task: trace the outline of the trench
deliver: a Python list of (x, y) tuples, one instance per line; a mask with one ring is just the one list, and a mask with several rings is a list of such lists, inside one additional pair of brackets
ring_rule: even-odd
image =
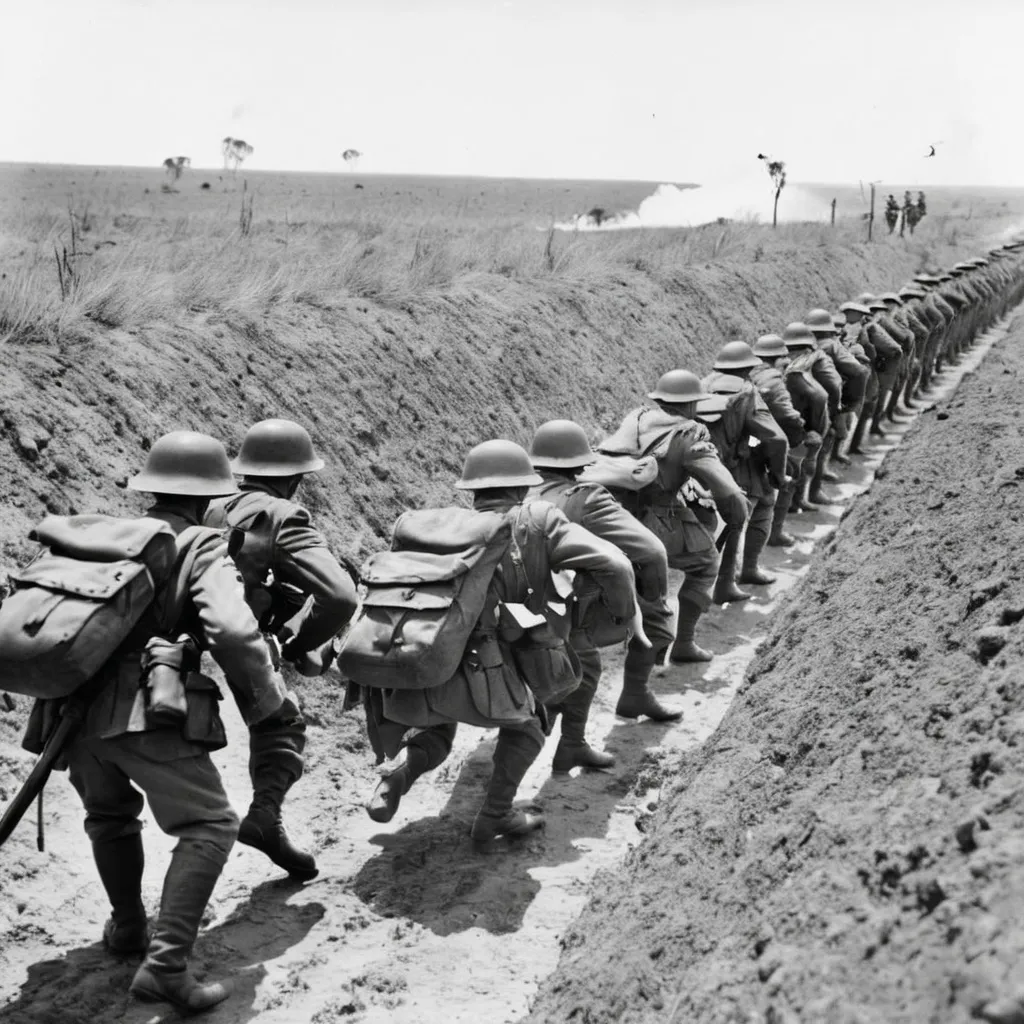
[[(697, 639), (716, 653), (709, 665), (660, 667), (651, 683), (658, 696), (685, 709), (678, 724), (628, 723), (613, 714), (622, 674), (622, 652), (606, 651), (605, 672), (591, 716), (590, 741), (617, 755), (611, 772), (550, 776), (553, 737), (520, 788), (520, 800), (542, 807), (548, 820), (544, 833), (479, 854), (465, 838), (490, 767), (494, 733), (462, 728), (450, 759), (406, 796), (394, 821), (384, 827), (370, 821), (359, 805), (375, 784), (357, 735), (361, 725), (352, 714), (340, 730), (327, 723), (311, 730), (312, 765), (289, 799), (286, 819), (298, 840), (316, 845), (321, 875), (303, 887), (289, 882), (255, 852), (237, 846), (216, 891), (193, 959), (198, 974), (233, 978), (234, 997), (203, 1018), (216, 1024), (351, 1020), (371, 1024), (442, 1019), (451, 1022), (518, 1021), (559, 959), (561, 939), (593, 893), (592, 879), (613, 885), (617, 864), (640, 840), (675, 760), (707, 740), (724, 716), (779, 604), (796, 588), (849, 505), (870, 486), (885, 457), (915, 425), (907, 419), (845, 472), (842, 483), (829, 485), (846, 503), (791, 517), (787, 526), (799, 539), (793, 549), (766, 549), (764, 565), (778, 580), (745, 603), (713, 610), (702, 620)], [(49, 854), (21, 853), (9, 867), (23, 894), (19, 921), (0, 953), (0, 1017), (15, 1022), (119, 1020), (137, 1024), (177, 1019), (174, 1011), (132, 1003), (125, 995), (134, 965), (112, 962), (96, 941), (107, 909), (80, 828), (80, 809), (71, 787), (60, 777), (49, 786), (46, 816)], [(233, 803), (244, 808), (248, 794), (243, 725), (226, 705), (230, 746), (215, 756)], [(931, 402), (946, 399), (1007, 331), (1003, 324), (984, 335), (960, 364), (943, 372)], [(145, 899), (154, 908), (173, 841), (148, 824)], [(60, 863), (66, 874), (55, 880), (46, 867)]]

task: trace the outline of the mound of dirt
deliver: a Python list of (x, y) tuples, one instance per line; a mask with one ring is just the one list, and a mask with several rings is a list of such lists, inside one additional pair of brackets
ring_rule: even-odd
[(1024, 925), (1024, 765), (1019, 754), (1024, 740), (1024, 526), (1020, 492), (1024, 486), (1024, 317), (945, 407), (927, 413), (848, 516), (773, 624), (727, 717), (709, 742), (686, 757), (643, 841), (617, 873), (599, 885), (584, 914), (564, 938), (561, 962), (535, 1002), (529, 1022), (819, 1022), (1024, 1021)]

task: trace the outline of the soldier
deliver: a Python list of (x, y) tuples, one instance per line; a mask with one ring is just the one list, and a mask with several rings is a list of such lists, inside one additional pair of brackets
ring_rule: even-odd
[[(850, 423), (856, 411), (862, 404), (871, 372), (857, 359), (847, 343), (840, 341), (840, 333), (827, 310), (818, 308), (808, 312), (805, 322), (815, 337), (819, 350), (824, 352), (831, 358), (842, 381), (841, 403), (835, 426), (835, 440), (832, 451), (832, 461), (848, 466), (850, 459), (842, 453), (842, 443), (848, 435)], [(823, 474), (823, 479), (832, 481), (836, 478)]]
[(789, 340), (782, 338), (788, 357), (784, 370), (784, 380), (795, 409), (801, 416), (808, 435), (805, 439), (806, 454), (801, 462), (800, 473), (795, 482), (789, 512), (814, 511), (817, 507), (809, 502), (807, 496), (817, 464), (822, 441), (830, 429), (829, 394), (814, 376), (813, 369), (818, 357), (814, 335), (808, 329), (804, 332), (791, 331)]
[[(632, 719), (644, 715), (658, 722), (679, 719), (681, 712), (663, 707), (650, 690), (648, 680), (656, 659), (652, 647), (663, 653), (673, 641), (672, 614), (667, 602), (668, 566), (665, 548), (659, 539), (624, 509), (607, 489), (599, 484), (576, 482), (580, 472), (596, 460), (583, 428), (569, 420), (554, 420), (541, 425), (535, 433), (529, 457), (543, 482), (531, 488), (530, 496), (553, 503), (573, 522), (618, 547), (633, 565), (638, 603), (643, 622), (643, 634), (630, 637), (625, 661), (624, 684), (615, 713)], [(578, 689), (551, 711), (562, 716), (561, 734), (552, 764), (555, 773), (569, 772), (573, 767), (604, 768), (614, 765), (613, 756), (592, 750), (585, 740), (585, 726), (602, 671), (599, 647), (623, 640), (625, 633), (623, 626), (609, 622), (595, 586), (580, 572), (574, 580), (575, 598), (571, 641), (583, 668), (583, 679)]]
[(899, 220), (900, 208), (898, 203), (892, 194), (889, 194), (886, 199), (885, 214), (885, 220), (889, 230), (890, 235), (893, 233)]
[[(129, 489), (153, 493), (156, 502), (145, 514), (168, 524), (178, 537), (177, 559), (170, 578), (122, 648), (99, 673), (101, 688), (89, 707), (84, 723), (67, 752), (71, 781), (82, 799), (97, 868), (113, 909), (103, 933), (107, 947), (120, 955), (147, 951), (130, 987), (140, 1000), (167, 1000), (188, 1013), (206, 1009), (225, 999), (230, 992), (223, 983), (199, 984), (186, 967), (210, 895), (236, 838), (238, 823), (208, 752), (224, 745), (212, 680), (207, 689), (188, 686), (187, 702), (202, 702), (197, 718), (205, 717), (211, 725), (207, 738), (185, 739), (181, 725), (150, 727), (140, 680), (142, 651), (151, 638), (189, 634), (221, 665), (246, 722), (255, 727), (285, 723), (299, 715), (272, 663), (269, 650), (245, 601), (242, 584), (220, 531), (199, 527), (210, 499), (236, 490), (223, 445), (206, 435), (182, 431), (164, 435), (151, 447), (144, 470), (129, 482)], [(143, 806), (143, 792), (160, 829), (178, 840), (165, 878), (159, 913), (150, 937), (141, 892), (144, 858), (139, 816)]]
[[(804, 322), (792, 322), (784, 329), (782, 337), (789, 351), (801, 350), (799, 359), (794, 353), (794, 362), (799, 364), (799, 369), (808, 369), (813, 379), (819, 383), (826, 392), (828, 403), (829, 424), (817, 456), (813, 474), (807, 488), (799, 487), (796, 505), (798, 510), (814, 511), (819, 505), (841, 504), (842, 500), (828, 496), (821, 485), (826, 478), (828, 460), (835, 445), (837, 436), (844, 429), (841, 425), (837, 427), (836, 422), (842, 411), (843, 381), (832, 358), (824, 351), (819, 350), (815, 336)], [(835, 479), (830, 473), (827, 479)]]
[(922, 308), (927, 314), (934, 329), (926, 345), (922, 363), (921, 386), (926, 389), (930, 388), (934, 374), (941, 371), (940, 353), (944, 350), (947, 337), (952, 329), (956, 319), (956, 312), (934, 289), (940, 282), (936, 276), (928, 273), (922, 273), (914, 276), (914, 282), (922, 286), (926, 294), (922, 302)]
[[(543, 816), (515, 809), (513, 803), (519, 784), (543, 748), (545, 731), (527, 680), (521, 676), (505, 642), (483, 630), (479, 638), (496, 641), (502, 654), (500, 671), (478, 676), (499, 689), (482, 696), (471, 689), (465, 673), (459, 672), (446, 683), (427, 690), (371, 690), (366, 701), (370, 738), (378, 757), (396, 759), (378, 786), (368, 810), (375, 821), (391, 820), (401, 799), (421, 774), (438, 766), (450, 752), (458, 723), (499, 730), (485, 801), (472, 826), (471, 835), (475, 842), (486, 842), (502, 835), (519, 837), (543, 826)], [(550, 502), (536, 500), (523, 504), (530, 487), (541, 483), (525, 450), (510, 441), (494, 440), (475, 446), (467, 456), (457, 488), (473, 492), (473, 508), (507, 513), (520, 506), (522, 510), (513, 528), (525, 582), (540, 608), (559, 598), (553, 589), (552, 572), (567, 570), (588, 573), (611, 617), (629, 622), (635, 615), (632, 565), (616, 547), (572, 523)], [(499, 600), (523, 601), (518, 579), (507, 579), (500, 566), (493, 581)]]
[[(206, 525), (243, 531), (246, 539), (235, 557), (246, 586), (246, 596), (264, 631), (283, 640), (282, 657), (306, 674), (319, 674), (323, 667), (318, 650), (346, 625), (358, 606), (353, 578), (332, 554), (320, 532), (311, 525), (309, 512), (292, 500), (306, 473), (319, 472), (325, 464), (314, 452), (309, 435), (301, 425), (281, 418), (257, 422), (247, 433), (231, 470), (243, 478), (239, 493), (214, 504), (207, 515)], [(239, 831), (238, 841), (259, 850), (293, 877), (304, 881), (314, 878), (318, 870), (312, 855), (292, 845), (280, 818), (285, 795), (303, 773), (304, 731), (286, 737), (257, 727), (250, 731), (250, 772), (254, 796)], [(290, 626), (299, 616), (297, 629)]]
[(880, 420), (888, 405), (890, 394), (895, 392), (898, 398), (898, 381), (913, 349), (914, 339), (913, 332), (901, 326), (889, 316), (887, 303), (867, 292), (858, 297), (857, 301), (868, 306), (872, 313), (866, 323), (867, 334), (876, 352), (876, 370), (878, 381), (878, 394), (873, 412), (870, 433), (879, 436), (885, 436)]
[[(929, 327), (915, 312), (912, 304), (905, 302), (903, 297), (893, 291), (880, 294), (879, 299), (886, 304), (891, 319), (902, 329), (909, 332), (909, 340), (905, 333), (901, 345), (905, 349), (899, 376), (895, 383), (885, 413), (889, 422), (895, 422), (895, 413), (900, 412), (913, 413), (915, 409), (912, 399), (912, 387), (909, 383), (919, 370), (921, 352), (929, 334)], [(903, 407), (899, 405), (901, 398)]]
[[(767, 585), (776, 581), (757, 564), (771, 532), (776, 495), (791, 483), (786, 471), (789, 443), (757, 388), (749, 378), (751, 370), (762, 362), (745, 342), (733, 341), (722, 347), (715, 360), (712, 373), (702, 381), (702, 388), (727, 400), (727, 407), (710, 420), (704, 420), (699, 409), (697, 414), (708, 426), (723, 463), (730, 471), (752, 506), (743, 536), (743, 553), (738, 582), (755, 585)], [(737, 588), (735, 574), (736, 554), (742, 532), (728, 526), (719, 539), (722, 560), (712, 599), (719, 605), (749, 597)]]
[[(749, 379), (757, 388), (776, 422), (785, 434), (789, 445), (786, 474), (788, 479), (776, 493), (770, 532), (767, 542), (769, 546), (789, 546), (795, 543), (795, 538), (784, 531), (784, 522), (795, 494), (798, 483), (804, 474), (804, 463), (811, 451), (816, 452), (821, 440), (820, 435), (808, 430), (804, 418), (795, 407), (784, 375), (789, 361), (788, 350), (780, 335), (769, 334), (759, 337), (751, 349), (761, 362), (750, 369)], [(825, 408), (823, 395), (821, 409)]]

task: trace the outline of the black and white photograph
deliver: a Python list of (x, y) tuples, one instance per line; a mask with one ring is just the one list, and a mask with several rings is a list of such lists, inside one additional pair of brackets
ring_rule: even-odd
[(10, 1024), (502, 1024), (1024, 1024), (1024, 131), (1019, 129), (1024, 5), (1012, 0), (272, 0), (10, 0), (1, 14), (0, 226), (0, 1022)]

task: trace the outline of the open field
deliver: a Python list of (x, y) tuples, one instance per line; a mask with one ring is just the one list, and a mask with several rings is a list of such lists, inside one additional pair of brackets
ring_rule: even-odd
[[(536, 424), (554, 416), (575, 417), (595, 437), (612, 428), (664, 370), (683, 365), (704, 374), (721, 342), (780, 328), (816, 305), (834, 306), (859, 292), (897, 287), (917, 271), (978, 253), (1024, 217), (1024, 192), (928, 193), (932, 211), (912, 239), (865, 243), (857, 214), (836, 226), (725, 224), (696, 229), (548, 236), (547, 224), (595, 206), (636, 206), (654, 183), (550, 183), (245, 174), (230, 182), (194, 169), (167, 195), (158, 170), (4, 167), (0, 169), (0, 349), (0, 464), (7, 490), (0, 512), (0, 570), (26, 555), (28, 529), (48, 511), (139, 512), (142, 499), (123, 488), (158, 434), (181, 426), (210, 431), (235, 450), (248, 424), (278, 414), (304, 422), (329, 466), (300, 492), (335, 548), (358, 558), (386, 544), (390, 525), (404, 508), (459, 501), (451, 485), (471, 444), (495, 435), (527, 442)], [(547, 776), (550, 750), (539, 760), (525, 788), (553, 817), (549, 831), (487, 859), (474, 853), (465, 833), (489, 765), (490, 741), (464, 729), (453, 757), (409, 795), (392, 825), (372, 825), (360, 807), (375, 779), (359, 713), (342, 714), (338, 678), (298, 681), (311, 722), (309, 771), (288, 803), (289, 827), (316, 850), (324, 871), (309, 887), (290, 886), (248, 849), (233, 854), (196, 953), (200, 972), (234, 978), (239, 991), (210, 1022), (511, 1020), (520, 1019), (556, 961), (599, 869), (605, 892), (637, 874), (649, 843), (622, 866), (665, 782), (662, 821), (691, 813), (675, 780), (680, 751), (692, 751), (682, 777), (698, 789), (705, 762), (699, 749), (728, 709), (755, 646), (769, 635), (770, 657), (787, 652), (768, 688), (766, 664), (746, 691), (810, 700), (793, 682), (825, 686), (821, 654), (844, 630), (831, 614), (794, 657), (793, 615), (821, 599), (801, 581), (835, 515), (801, 516), (799, 548), (772, 558), (783, 580), (744, 610), (713, 611), (701, 628), (718, 657), (709, 667), (664, 670), (658, 692), (682, 697), (687, 716), (678, 728), (624, 725), (612, 715), (622, 659), (613, 652), (599, 699), (594, 733), (619, 755), (613, 774), (558, 780)], [(97, 941), (105, 904), (80, 831), (80, 808), (64, 778), (47, 791), (48, 850), (38, 855), (27, 824), (0, 854), (0, 1017), (19, 1023), (174, 1019), (125, 1002), (131, 966), (105, 957)], [(838, 587), (836, 544), (853, 551), (867, 605), (857, 616), (863, 644), (875, 644), (873, 609), (904, 598), (912, 582), (902, 568), (875, 581), (856, 549), (870, 532), (864, 521), (923, 515), (920, 491), (944, 473), (967, 473), (979, 457), (965, 440), (953, 466), (929, 461), (948, 441), (931, 426), (911, 428), (911, 451), (884, 468), (891, 478), (840, 525), (821, 569)], [(533, 1012), (536, 1021), (601, 1020), (617, 996), (581, 996), (591, 979), (576, 945)], [(16, 747), (26, 702), (12, 713), (0, 705), (0, 800), (31, 763)], [(232, 721), (232, 745), (216, 756), (236, 805), (248, 798), (241, 724)], [(145, 897), (152, 909), (170, 844), (150, 827)], [(62, 299), (52, 250), (70, 245), (69, 195), (81, 251)], [(972, 532), (972, 544), (988, 543), (975, 517), (947, 496), (949, 516), (933, 530)], [(758, 1021), (808, 1020), (802, 988), (770, 1012), (757, 1002)], [(902, 717), (929, 716), (934, 697), (923, 684), (900, 690)], [(851, 733), (884, 727), (836, 698), (836, 719)], [(1024, 462), (1021, 441), (1007, 412), (999, 457)], [(748, 783), (732, 775), (721, 813), (728, 829)], [(660, 865), (669, 900), (684, 887), (688, 867)], [(962, 584), (989, 567), (973, 546), (963, 552)], [(989, 677), (965, 671), (963, 700), (988, 692)], [(947, 430), (985, 399), (973, 382)], [(789, 761), (784, 782), (826, 800)], [(924, 536), (908, 534), (914, 559), (937, 557)], [(701, 971), (695, 945), (671, 969)], [(989, 385), (1009, 386), (1019, 375), (1008, 361)], [(799, 959), (800, 937), (789, 934), (779, 956)], [(977, 933), (996, 962), (1011, 948)], [(594, 905), (584, 927), (603, 934), (602, 909)], [(677, 1020), (714, 1020), (709, 1002)], [(243, 233), (239, 213), (254, 194), (251, 229)], [(766, 735), (776, 728), (770, 708), (755, 723)], [(904, 658), (894, 679), (913, 679), (914, 663)], [(994, 893), (1012, 874), (996, 864)], [(952, 601), (934, 604), (936, 630)], [(778, 626), (780, 594), (792, 593)], [(683, 930), (665, 943), (687, 946)]]

